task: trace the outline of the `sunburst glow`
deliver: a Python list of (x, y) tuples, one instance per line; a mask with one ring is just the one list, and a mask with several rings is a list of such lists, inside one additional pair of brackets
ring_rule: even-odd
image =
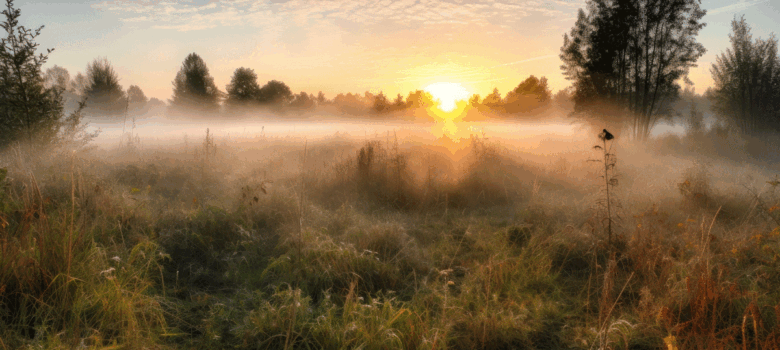
[(424, 90), (428, 92), (436, 99), (440, 101), (439, 108), (443, 111), (448, 112), (453, 110), (456, 106), (457, 101), (469, 99), (469, 91), (467, 90), (461, 85), (457, 83), (443, 82), (437, 82), (427, 86)]

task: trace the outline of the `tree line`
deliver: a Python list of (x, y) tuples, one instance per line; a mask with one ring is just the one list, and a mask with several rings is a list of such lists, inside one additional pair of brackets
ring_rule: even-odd
[[(706, 13), (696, 0), (588, 0), (586, 10), (580, 9), (574, 27), (564, 36), (561, 50), (562, 72), (573, 84), (552, 97), (545, 77), (530, 76), (502, 97), (497, 88), (483, 98), (474, 94), (467, 102), (467, 107), (509, 115), (536, 111), (555, 101), (560, 104), (571, 102), (574, 115), (596, 120), (617, 119), (627, 126), (634, 138), (644, 141), (658, 120), (673, 117), (683, 91), (679, 82), (692, 85), (686, 75), (706, 49), (695, 38), (705, 25), (702, 19)], [(105, 117), (152, 106), (167, 107), (170, 113), (240, 113), (245, 110), (259, 107), (274, 108), (280, 110), (313, 108), (319, 106), (334, 108), (342, 113), (362, 115), (368, 112), (379, 114), (434, 106), (438, 104), (429, 93), (419, 90), (391, 98), (382, 93), (339, 94), (329, 101), (321, 91), (316, 95), (303, 92), (295, 94), (284, 82), (272, 80), (261, 86), (253, 69), (243, 67), (236, 69), (224, 92), (217, 88), (204, 60), (197, 53), (188, 54), (172, 82), (173, 94), (168, 103), (147, 96), (136, 84), (123, 90), (117, 75), (107, 58), (98, 58), (88, 64), (84, 74), (78, 73), (72, 78), (66, 69), (57, 66), (41, 71), (53, 48), (39, 54), (36, 39), (43, 27), (33, 30), (19, 26), (20, 10), (13, 7), (13, 0), (6, 0), (2, 27), (7, 35), (0, 39), (0, 147), (21, 139), (57, 140), (68, 130), (72, 133), (82, 112)], [(780, 131), (780, 62), (776, 37), (772, 34), (768, 39), (753, 39), (749, 25), (743, 17), (732, 21), (731, 47), (719, 55), (710, 70), (715, 85), (705, 93), (715, 114), (743, 133), (757, 133), (765, 130)], [(74, 114), (65, 116), (65, 101), (75, 101)]]
[[(681, 95), (680, 82), (692, 85), (686, 75), (706, 50), (695, 38), (705, 25), (702, 20), (707, 11), (701, 9), (699, 0), (587, 0), (586, 10), (580, 9), (574, 27), (564, 37), (560, 55), (564, 76), (572, 82), (573, 115), (597, 121), (617, 120), (628, 129), (635, 139), (645, 140), (659, 120), (673, 118), (678, 111), (673, 108)], [(712, 105), (712, 111), (720, 118), (744, 133), (753, 133), (763, 130), (780, 131), (780, 64), (777, 53), (777, 41), (773, 34), (768, 40), (753, 40), (744, 17), (732, 22), (731, 48), (720, 54), (711, 68), (714, 86), (705, 93)], [(691, 115), (698, 115), (699, 111), (693, 111)]]

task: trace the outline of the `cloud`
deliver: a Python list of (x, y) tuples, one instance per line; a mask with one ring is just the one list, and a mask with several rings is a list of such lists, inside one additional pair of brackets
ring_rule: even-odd
[(221, 26), (243, 26), (266, 27), (265, 23), (273, 17), (300, 26), (324, 22), (332, 22), (337, 19), (348, 21), (353, 25), (373, 25), (380, 22), (402, 27), (443, 24), (490, 24), (507, 26), (529, 16), (558, 16), (570, 11), (574, 3), (562, 0), (535, 1), (531, 0), (479, 0), (472, 2), (457, 0), (406, 0), (396, 1), (380, 0), (352, 1), (312, 0), (292, 0), (285, 2), (266, 1), (218, 0), (201, 6), (190, 2), (157, 2), (145, 0), (112, 0), (92, 5), (97, 9), (115, 14), (125, 23), (140, 25), (147, 24), (153, 27), (183, 31), (211, 28)]
[(721, 7), (706, 11), (708, 12), (706, 13), (712, 15), (722, 13), (731, 13), (740, 11), (756, 5), (769, 2), (769, 0), (759, 0), (755, 1), (742, 1), (734, 4)]

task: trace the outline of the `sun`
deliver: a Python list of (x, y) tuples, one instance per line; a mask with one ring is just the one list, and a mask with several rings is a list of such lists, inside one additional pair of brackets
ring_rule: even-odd
[(439, 107), (442, 111), (449, 112), (456, 108), (456, 101), (467, 100), (469, 97), (469, 91), (467, 90), (461, 85), (457, 83), (445, 82), (438, 82), (429, 85), (423, 89), (428, 92), (436, 99), (440, 101)]

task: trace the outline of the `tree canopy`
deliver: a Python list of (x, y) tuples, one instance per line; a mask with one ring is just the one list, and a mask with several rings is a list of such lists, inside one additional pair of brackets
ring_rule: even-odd
[(241, 67), (241, 68), (236, 69), (230, 83), (226, 86), (227, 96), (226, 104), (229, 106), (245, 106), (249, 104), (258, 102), (260, 90), (260, 87), (257, 81), (257, 76), (253, 69)]
[(293, 98), (293, 94), (288, 86), (283, 82), (275, 80), (271, 80), (260, 89), (258, 96), (258, 101), (262, 104), (282, 106), (289, 104)]
[(36, 139), (45, 143), (55, 140), (59, 126), (58, 122), (63, 113), (61, 96), (55, 88), (45, 88), (42, 69), (52, 49), (47, 50), (46, 54), (37, 54), (38, 45), (35, 41), (43, 27), (32, 30), (19, 25), (20, 10), (15, 8), (12, 0), (6, 0), (6, 9), (1, 12), (5, 19), (0, 25), (8, 33), (5, 38), (0, 39), (0, 146), (5, 146), (14, 141), (22, 139), (31, 143)]
[(107, 58), (97, 58), (88, 65), (86, 71), (86, 84), (84, 94), (87, 98), (87, 110), (93, 113), (115, 115), (124, 112), (127, 103), (125, 94), (122, 88), (119, 84), (119, 78)]
[(711, 95), (715, 113), (728, 120), (745, 133), (751, 133), (761, 130), (780, 130), (777, 124), (780, 119), (780, 62), (778, 55), (777, 39), (773, 36), (766, 40), (758, 39), (753, 42), (750, 29), (744, 18), (732, 20), (732, 31), (730, 35), (731, 47), (716, 57), (716, 62), (710, 69), (715, 84)]
[(575, 113), (596, 118), (611, 118), (626, 119), (636, 139), (645, 139), (659, 119), (671, 115), (670, 105), (677, 98), (680, 88), (678, 80), (686, 76), (689, 70), (706, 50), (696, 39), (698, 32), (705, 24), (700, 21), (706, 12), (701, 8), (698, 0), (587, 0), (588, 13), (580, 9), (576, 23), (569, 34), (565, 34), (560, 56), (563, 62), (562, 69), (566, 78), (573, 81), (574, 90)]
[(127, 90), (127, 95), (128, 103), (136, 105), (145, 105), (148, 101), (147, 97), (141, 89), (141, 88), (136, 85), (130, 85)]
[(56, 87), (61, 91), (65, 91), (69, 90), (70, 86), (70, 77), (69, 72), (65, 68), (55, 65), (53, 67), (46, 69), (44, 76), (44, 83), (47, 88)]
[(185, 59), (180, 70), (173, 81), (173, 97), (171, 101), (171, 106), (176, 109), (193, 110), (205, 112), (215, 112), (219, 107), (221, 93), (216, 86), (203, 59), (195, 53), (191, 53)]

